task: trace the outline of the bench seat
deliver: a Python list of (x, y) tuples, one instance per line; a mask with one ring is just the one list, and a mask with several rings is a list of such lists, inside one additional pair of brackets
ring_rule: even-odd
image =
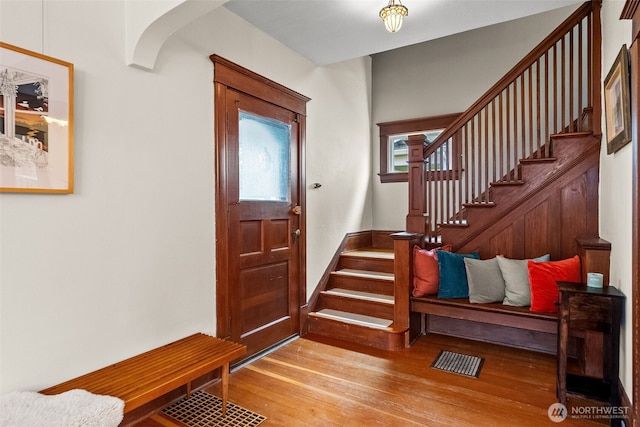
[(114, 396), (125, 401), (124, 412), (126, 414), (164, 395), (181, 386), (187, 385), (187, 398), (190, 394), (192, 381), (221, 367), (223, 411), (226, 411), (229, 367), (230, 362), (246, 354), (246, 346), (200, 333), (193, 335), (133, 357), (41, 391), (41, 393), (49, 395), (57, 394), (74, 389), (83, 389), (95, 394)]
[(529, 330), (552, 333), (557, 333), (557, 315), (553, 313), (530, 312), (529, 307), (520, 307), (504, 305), (500, 303), (470, 303), (468, 298), (446, 299), (433, 296), (411, 297), (411, 310), (419, 312), (487, 323)]
[(530, 312), (529, 307), (506, 306), (500, 303), (470, 303), (468, 298), (450, 299), (444, 299), (434, 296), (410, 297), (410, 311), (416, 313), (420, 313), (420, 334), (433, 333), (439, 333), (490, 342), (549, 353), (556, 353), (557, 325), (557, 314), (551, 313)]

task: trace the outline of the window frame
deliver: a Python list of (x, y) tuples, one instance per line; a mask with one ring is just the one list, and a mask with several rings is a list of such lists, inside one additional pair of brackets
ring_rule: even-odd
[(389, 137), (392, 135), (403, 134), (447, 128), (453, 121), (459, 117), (461, 113), (455, 113), (443, 115), (426, 117), (396, 121), (378, 123), (380, 135), (380, 170), (379, 174), (381, 183), (396, 182), (408, 182), (408, 172), (391, 172), (388, 170), (389, 152)]

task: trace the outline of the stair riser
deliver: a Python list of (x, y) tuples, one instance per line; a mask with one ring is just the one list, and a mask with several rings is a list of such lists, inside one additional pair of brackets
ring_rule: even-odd
[(465, 206), (465, 213), (466, 219), (468, 224), (472, 224), (479, 218), (485, 218), (489, 214), (491, 214), (491, 210), (496, 208), (494, 207), (491, 208), (485, 207)]
[(393, 295), (393, 281), (381, 280), (368, 278), (352, 277), (348, 277), (332, 274), (329, 280), (328, 289), (333, 288), (339, 288), (373, 293), (385, 295)]
[(362, 300), (323, 293), (320, 296), (319, 305), (319, 309), (331, 309), (370, 316), (393, 320), (393, 305), (377, 302)]
[(358, 325), (349, 324), (329, 319), (310, 316), (309, 321), (309, 332), (319, 335), (333, 338), (377, 348), (387, 350), (398, 350), (404, 348), (407, 340), (405, 336), (407, 332), (397, 332), (370, 328)]
[(554, 173), (556, 172), (557, 166), (560, 164), (557, 162), (552, 162), (548, 163), (526, 163), (522, 164), (522, 175), (521, 179), (528, 183), (536, 180), (540, 182), (544, 180)]
[(452, 242), (456, 242), (462, 239), (468, 233), (468, 229), (464, 228), (456, 227), (441, 227), (441, 231), (442, 241), (447, 243)]
[(393, 259), (375, 259), (369, 258), (347, 257), (343, 256), (340, 260), (338, 269), (351, 269), (372, 271), (390, 273), (394, 273), (394, 263)]

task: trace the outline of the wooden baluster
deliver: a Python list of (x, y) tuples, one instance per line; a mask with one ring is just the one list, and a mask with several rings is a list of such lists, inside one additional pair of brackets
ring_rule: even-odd
[(593, 110), (593, 118), (591, 121), (593, 125), (593, 134), (598, 137), (600, 137), (602, 132), (601, 125), (601, 92), (600, 88), (601, 82), (601, 61), (602, 57), (601, 48), (601, 23), (600, 14), (601, 2), (596, 0), (592, 1), (593, 13), (593, 48), (592, 50), (593, 54), (592, 63), (593, 71), (591, 83), (593, 96), (592, 104)]
[(457, 181), (458, 185), (455, 185), (457, 195), (458, 199), (458, 206), (462, 206), (462, 188), (459, 186), (462, 181), (463, 172), (462, 169), (462, 136), (460, 130), (454, 134), (453, 138), (455, 139), (455, 143), (457, 160)]
[(544, 115), (545, 133), (545, 137), (544, 141), (538, 141), (538, 148), (543, 144), (547, 146), (550, 144), (550, 136), (552, 132), (549, 128), (549, 82), (549, 50), (545, 54), (545, 71), (544, 75), (545, 87), (545, 110)]
[[(529, 93), (528, 97), (525, 93), (525, 78), (526, 74), (522, 74), (522, 78), (520, 81), (520, 93), (522, 93), (522, 97), (521, 104), (520, 108), (522, 112), (522, 141), (520, 145), (522, 152), (522, 159), (528, 157), (527, 152), (527, 127), (529, 128), (529, 132), (531, 132), (531, 68), (527, 68), (527, 72), (529, 76), (528, 81), (529, 89)], [(528, 98), (529, 110), (527, 111), (525, 104), (525, 98)], [(529, 150), (530, 154), (533, 150)], [(523, 124), (528, 123), (526, 126)], [(529, 118), (527, 123), (527, 117)]]
[[(553, 45), (553, 110), (553, 129), (552, 133), (558, 133), (558, 75), (558, 51), (556, 47), (557, 43)], [(549, 144), (547, 144), (547, 148), (546, 152), (545, 157), (549, 157)]]
[(563, 37), (560, 46), (561, 46), (562, 62), (560, 62), (561, 67), (560, 82), (560, 86), (562, 89), (560, 92), (561, 117), (560, 124), (560, 132), (564, 134), (564, 129), (567, 124), (565, 112), (566, 104), (565, 106), (566, 98), (566, 70), (567, 62), (565, 59), (566, 52), (565, 43), (565, 37)]
[(577, 113), (578, 119), (578, 126), (576, 131), (581, 131), (582, 129), (581, 122), (582, 118), (582, 114), (584, 109), (582, 91), (583, 93), (583, 31), (582, 20), (578, 25), (578, 71), (579, 69), (578, 76), (578, 109)]
[(507, 127), (505, 131), (506, 138), (505, 143), (507, 152), (505, 156), (507, 161), (506, 163), (507, 181), (513, 180), (511, 173), (511, 134), (511, 128), (510, 124), (511, 120), (511, 92), (509, 89), (512, 85), (508, 85), (505, 90), (505, 99), (506, 97), (505, 106), (505, 120)]
[(591, 15), (588, 15), (587, 18), (587, 83), (588, 87), (587, 94), (588, 99), (587, 102), (589, 106), (593, 106), (593, 87), (592, 73), (593, 69), (592, 46), (592, 32), (593, 32)]
[(569, 119), (570, 123), (569, 132), (575, 132), (574, 100), (574, 35), (574, 31), (573, 28), (569, 34), (569, 100)]
[(488, 106), (483, 109), (484, 113), (484, 118), (485, 124), (484, 128), (485, 132), (484, 138), (485, 144), (485, 178), (483, 196), (484, 194), (483, 201), (485, 202), (489, 202), (489, 135)]
[(475, 149), (476, 144), (475, 139), (475, 124), (476, 116), (474, 116), (470, 122), (470, 130), (469, 145), (468, 145), (470, 152), (470, 165), (471, 169), (469, 174), (470, 176), (470, 192), (468, 193), (467, 202), (471, 202), (475, 199), (476, 181), (476, 176), (478, 172), (478, 168), (476, 167), (475, 154), (476, 150)]
[[(439, 208), (438, 223), (449, 220), (449, 208), (448, 203), (446, 203), (447, 192), (445, 188), (445, 181), (441, 179), (438, 180), (439, 188)], [(442, 165), (442, 149), (440, 148), (433, 154), (436, 162), (436, 171), (432, 172), (435, 174), (441, 174)]]
[(541, 105), (540, 80), (540, 58), (536, 62), (536, 134), (537, 146), (540, 147), (543, 139), (541, 135), (541, 108), (540, 103)]
[(499, 165), (499, 170), (498, 179), (502, 181), (504, 174), (503, 175), (504, 159), (504, 151), (503, 146), (504, 142), (503, 127), (503, 101), (502, 103), (503, 92), (501, 92), (498, 98), (498, 107), (499, 109), (498, 114), (499, 132), (498, 136), (499, 152), (500, 156), (499, 157), (500, 160)]
[(470, 175), (472, 174), (472, 170), (470, 169), (469, 158), (470, 154), (469, 139), (469, 125), (465, 126), (464, 139), (464, 168), (466, 177), (465, 184), (465, 194), (463, 198), (463, 203), (469, 202), (470, 188), (470, 184), (471, 180)]
[(491, 121), (492, 125), (492, 150), (493, 156), (492, 154), (493, 166), (492, 171), (493, 177), (492, 181), (494, 182), (497, 181), (497, 160), (498, 156), (496, 140), (496, 114), (495, 97), (491, 102), (492, 117)]
[[(513, 159), (514, 161), (514, 166), (516, 173), (516, 180), (520, 180), (521, 176), (519, 167), (520, 153), (519, 147), (522, 143), (518, 144), (519, 139), (520, 141), (519, 135), (518, 124), (520, 124), (520, 127), (524, 128), (524, 124), (522, 120), (519, 120), (520, 115), (519, 112), (520, 103), (518, 101), (518, 90), (517, 79), (514, 83), (514, 92), (513, 113), (514, 129), (513, 133), (514, 139), (513, 145), (514, 155)], [(518, 78), (522, 81), (523, 76), (522, 75)], [(523, 98), (521, 92), (519, 97)]]

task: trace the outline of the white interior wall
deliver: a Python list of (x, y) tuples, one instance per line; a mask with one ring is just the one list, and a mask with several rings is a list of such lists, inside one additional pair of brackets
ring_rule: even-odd
[(375, 229), (404, 230), (408, 201), (407, 183), (381, 183), (376, 173), (380, 172), (379, 161), (379, 129), (375, 123), (463, 112), (576, 9), (572, 6), (463, 33), (432, 41), (373, 55), (372, 66), (372, 107), (373, 115), (372, 138), (372, 152), (373, 223)]
[[(631, 302), (632, 280), (632, 241), (630, 232), (632, 224), (632, 144), (628, 144), (612, 155), (607, 155), (606, 138), (603, 136), (603, 144), (601, 149), (599, 203), (600, 236), (612, 243), (610, 284), (618, 288), (627, 296), (621, 333), (620, 377), (628, 396), (632, 399), (632, 350), (633, 346), (632, 335), (632, 313)], [(623, 45), (631, 46), (631, 21), (619, 19), (625, 1), (619, 0), (604, 0), (602, 10), (603, 42), (602, 69), (603, 79), (607, 74)], [(603, 133), (605, 133), (606, 123), (603, 115), (602, 121)]]
[(323, 183), (319, 190), (308, 190), (308, 289), (313, 289), (345, 233), (371, 228), (370, 174), (370, 59), (364, 58), (319, 68), (222, 8), (171, 36), (162, 49), (152, 73), (125, 66), (125, 0), (65, 1), (3, 0), (0, 4), (0, 40), (75, 64), (75, 195), (1, 194), (0, 202), (0, 391), (38, 390), (198, 331), (215, 334), (215, 312), (213, 66), (208, 57), (214, 52), (312, 98), (308, 106), (307, 139), (307, 181)]

